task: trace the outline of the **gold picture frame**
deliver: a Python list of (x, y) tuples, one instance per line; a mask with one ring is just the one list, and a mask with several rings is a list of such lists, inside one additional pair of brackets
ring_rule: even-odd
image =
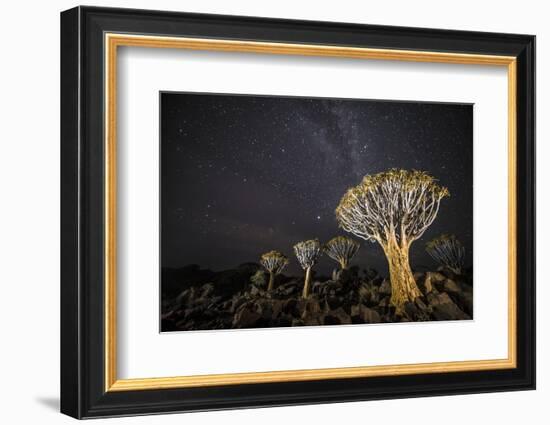
[[(105, 145), (106, 159), (105, 204), (105, 265), (105, 391), (127, 391), (280, 382), (404, 375), (424, 373), (459, 372), (516, 368), (516, 157), (516, 58), (512, 56), (503, 56), (455, 53), (326, 46), (229, 40), (154, 36), (105, 33), (105, 63), (106, 83), (105, 87), (106, 111)], [(116, 139), (117, 53), (119, 47), (141, 47), (270, 54), (316, 56), (350, 58), (361, 60), (383, 60), (495, 66), (506, 67), (508, 75), (508, 290), (508, 358), (502, 359), (355, 367), (222, 374), (185, 376), (118, 379), (116, 372), (116, 334)]]

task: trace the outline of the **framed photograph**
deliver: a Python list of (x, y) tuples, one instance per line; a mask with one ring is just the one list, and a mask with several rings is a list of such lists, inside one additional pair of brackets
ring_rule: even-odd
[(535, 233), (534, 36), (86, 7), (78, 7), (61, 13), (61, 161), (62, 165), (61, 412), (79, 418), (535, 389)]
[[(160, 201), (161, 332), (432, 321), (473, 319), (473, 104), (300, 97), (161, 92), (160, 97)], [(426, 247), (412, 250), (411, 244), (418, 239)]]

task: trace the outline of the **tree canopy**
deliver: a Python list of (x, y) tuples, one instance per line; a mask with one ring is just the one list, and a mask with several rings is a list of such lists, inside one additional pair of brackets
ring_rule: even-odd
[(278, 251), (273, 250), (263, 254), (260, 258), (260, 263), (268, 272), (276, 274), (280, 274), (289, 262), (288, 258), (283, 254)]
[(341, 228), (359, 237), (373, 242), (377, 241), (384, 246), (393, 238), (399, 243), (409, 244), (421, 237), (425, 231), (431, 224), (437, 215), (441, 199), (449, 195), (448, 189), (438, 184), (436, 179), (424, 171), (396, 169), (392, 169), (377, 174), (365, 176), (359, 185), (349, 189), (342, 198), (336, 210), (336, 216)]

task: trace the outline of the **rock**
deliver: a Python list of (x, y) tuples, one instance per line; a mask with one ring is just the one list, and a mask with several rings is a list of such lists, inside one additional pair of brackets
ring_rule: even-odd
[(470, 319), (470, 316), (462, 311), (452, 300), (447, 293), (443, 293), (435, 294), (432, 293), (428, 295), (428, 301), (432, 309), (432, 317), (436, 320), (461, 320)]
[(213, 298), (205, 300), (207, 304), (206, 308), (209, 310), (217, 309), (222, 297), (213, 297)]
[(306, 299), (302, 299), (303, 278), (277, 275), (274, 291), (266, 292), (266, 286), (268, 274), (256, 264), (243, 264), (239, 268), (217, 272), (203, 271), (196, 267), (185, 269), (187, 274), (196, 280), (179, 282), (179, 292), (161, 301), (162, 329), (176, 330), (247, 328), (293, 326), (305, 326), (360, 323), (381, 323), (405, 321), (448, 320), (471, 319), (473, 312), (473, 291), (471, 274), (466, 273), (455, 278), (447, 272), (417, 272), (413, 274), (422, 295), (413, 302), (405, 305), (402, 313), (398, 316), (390, 302), (391, 292), (391, 282), (377, 274), (375, 270), (360, 270), (356, 268), (339, 272), (332, 279), (320, 276), (313, 280), (311, 296)]
[(269, 301), (262, 301), (264, 302), (255, 303), (254, 306), (254, 310), (259, 313), (262, 317), (262, 318), (267, 320), (268, 321), (275, 317), (273, 310), (272, 305)]
[(272, 300), (271, 302), (271, 306), (273, 314), (273, 318), (277, 318), (282, 313), (283, 305), (283, 301), (281, 300)]
[(287, 327), (292, 326), (292, 322), (293, 320), (292, 316), (284, 314), (282, 314), (278, 319), (276, 322), (276, 325), (280, 327)]
[(232, 299), (232, 304), (229, 310), (232, 314), (233, 313), (242, 305), (247, 302), (246, 298), (242, 297), (237, 297)]
[(382, 295), (391, 295), (391, 284), (389, 280), (385, 278), (379, 288), (378, 292)]
[(260, 288), (255, 285), (251, 285), (249, 291), (250, 295), (254, 296), (254, 297), (264, 293), (264, 290)]
[(368, 283), (362, 282), (359, 287), (357, 291), (359, 300), (363, 303), (369, 305), (375, 305), (379, 303), (379, 292), (377, 287)]
[(208, 283), (201, 286), (200, 291), (200, 298), (207, 298), (211, 297), (214, 293), (215, 288), (214, 287), (213, 283)]
[(188, 289), (179, 294), (176, 299), (177, 304), (181, 305), (185, 305), (189, 304), (192, 300), (194, 300), (196, 293), (196, 291), (194, 287), (192, 287)]
[(277, 293), (283, 295), (281, 296), (287, 297), (293, 294), (299, 294), (301, 288), (295, 283), (297, 282), (292, 282), (279, 286), (281, 287), (277, 288)]
[[(313, 294), (319, 294), (321, 290), (324, 286), (325, 282), (316, 281), (312, 281), (314, 282), (311, 285), (310, 296)], [(299, 295), (301, 296), (303, 289), (303, 287), (300, 287), (300, 291), (295, 295)]]
[(461, 291), (457, 293), (449, 292), (451, 298), (459, 307), (462, 310), (466, 313), (471, 316), (473, 315), (473, 296), (472, 292)]
[(452, 280), (448, 278), (444, 281), (444, 283), (442, 289), (444, 291), (449, 293), (453, 293), (457, 294), (462, 292), (461, 288)]
[(343, 301), (342, 297), (338, 297), (334, 295), (329, 295), (329, 296), (325, 298), (325, 309), (328, 310), (334, 310), (338, 308), (342, 305), (342, 301)]
[(318, 292), (320, 297), (333, 297), (340, 293), (345, 292), (349, 292), (349, 288), (347, 290), (341, 281), (334, 281), (330, 280), (318, 285), (320, 290)]
[(435, 283), (444, 281), (446, 278), (446, 276), (439, 272), (427, 272), (426, 275), (427, 279), (429, 277), (432, 282)]
[(426, 295), (433, 291), (433, 287), (430, 278), (426, 276), (421, 280), (417, 282), (417, 285), (422, 294)]
[(461, 295), (462, 306), (464, 311), (472, 317), (473, 317), (473, 293), (471, 292), (463, 292)]
[(170, 311), (161, 315), (161, 320), (166, 320), (174, 317), (175, 315), (175, 311), (171, 310), (173, 311)]
[(300, 319), (293, 319), (291, 325), (292, 326), (304, 326), (304, 321)]
[(185, 320), (191, 320), (196, 319), (200, 320), (202, 317), (205, 310), (202, 306), (198, 306), (198, 307), (189, 308), (184, 310), (182, 315)]
[(380, 323), (381, 319), (379, 313), (361, 304), (351, 307), (351, 317), (353, 323)]
[(446, 280), (446, 277), (442, 274), (438, 272), (426, 272), (423, 281), (421, 278), (417, 283), (418, 287), (423, 294), (426, 295), (436, 290), (436, 285)]
[(433, 307), (440, 304), (447, 303), (452, 303), (452, 301), (448, 294), (444, 293), (430, 293), (426, 298), (427, 301), (430, 306)]
[(293, 316), (295, 316), (298, 308), (298, 301), (295, 299), (288, 299), (288, 300), (282, 302), (282, 309), (283, 313)]
[(419, 310), (415, 303), (413, 302), (406, 302), (404, 306), (404, 311), (406, 315), (410, 318), (412, 318), (416, 317), (419, 311)]
[(431, 310), (424, 302), (421, 298), (422, 297), (418, 297), (415, 299), (415, 303), (417, 307), (420, 311), (427, 312), (431, 311)]
[(305, 320), (308, 317), (312, 317), (319, 316), (319, 314), (322, 310), (320, 305), (318, 301), (314, 299), (307, 299), (305, 303), (303, 304), (301, 318)]
[(444, 304), (440, 304), (433, 307), (432, 316), (437, 320), (464, 320), (471, 319), (471, 317), (458, 308), (454, 303), (448, 303)]
[(328, 311), (326, 314), (324, 320), (324, 324), (352, 324), (351, 318), (345, 311), (343, 308), (337, 308), (339, 309)]
[(340, 323), (339, 319), (331, 315), (327, 314), (320, 318), (321, 323), (324, 325), (339, 325)]
[(471, 283), (467, 283), (462, 280), (459, 280), (455, 282), (457, 283), (461, 290), (461, 292), (466, 293), (466, 292), (471, 293), (473, 293), (473, 286)]
[(441, 291), (447, 293), (455, 304), (464, 312), (471, 317), (473, 313), (473, 298), (472, 287), (468, 284), (464, 282), (462, 278), (458, 277), (456, 281), (450, 278), (446, 278), (443, 282), (438, 284)]
[(421, 297), (417, 297), (414, 302), (407, 302), (404, 307), (405, 317), (410, 321), (429, 321), (431, 317), (432, 309), (425, 304), (422, 300)]
[(261, 314), (251, 308), (251, 306), (244, 306), (244, 308), (241, 308), (235, 315), (233, 319), (232, 324), (233, 328), (243, 328), (254, 327), (262, 317)]
[(297, 283), (294, 281), (290, 281), (292, 282), (286, 283), (276, 288), (275, 292), (275, 295), (283, 297), (288, 297), (293, 294), (297, 294), (299, 293), (299, 289)]
[(390, 298), (389, 296), (385, 296), (379, 303), (379, 307), (386, 308), (390, 306)]
[(321, 316), (312, 316), (303, 319), (303, 325), (308, 326), (313, 326), (322, 325), (323, 323), (323, 317)]

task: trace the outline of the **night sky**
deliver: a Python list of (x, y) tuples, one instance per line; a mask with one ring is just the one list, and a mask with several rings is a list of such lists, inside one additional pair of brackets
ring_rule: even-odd
[[(216, 271), (233, 268), (245, 262), (258, 262), (260, 254), (275, 249), (284, 252), (291, 260), (285, 274), (296, 274), (301, 272), (291, 248), (298, 241), (318, 237), (322, 243), (337, 235), (347, 234), (338, 227), (334, 211), (346, 190), (360, 182), (363, 176), (393, 168), (426, 170), (449, 188), (452, 197), (443, 199), (437, 218), (421, 239), (412, 244), (410, 257), (412, 269), (437, 268), (424, 250), (425, 242), (441, 233), (454, 233), (466, 247), (466, 266), (471, 265), (472, 252), (473, 158), (473, 105), (432, 103), (266, 96), (171, 93), (161, 93), (161, 267), (181, 267), (193, 263)], [(387, 275), (386, 259), (378, 244), (367, 242), (348, 234), (361, 242), (361, 248), (352, 262), (364, 268), (372, 267)], [(328, 274), (336, 265), (325, 255), (316, 267), (319, 273)]]

